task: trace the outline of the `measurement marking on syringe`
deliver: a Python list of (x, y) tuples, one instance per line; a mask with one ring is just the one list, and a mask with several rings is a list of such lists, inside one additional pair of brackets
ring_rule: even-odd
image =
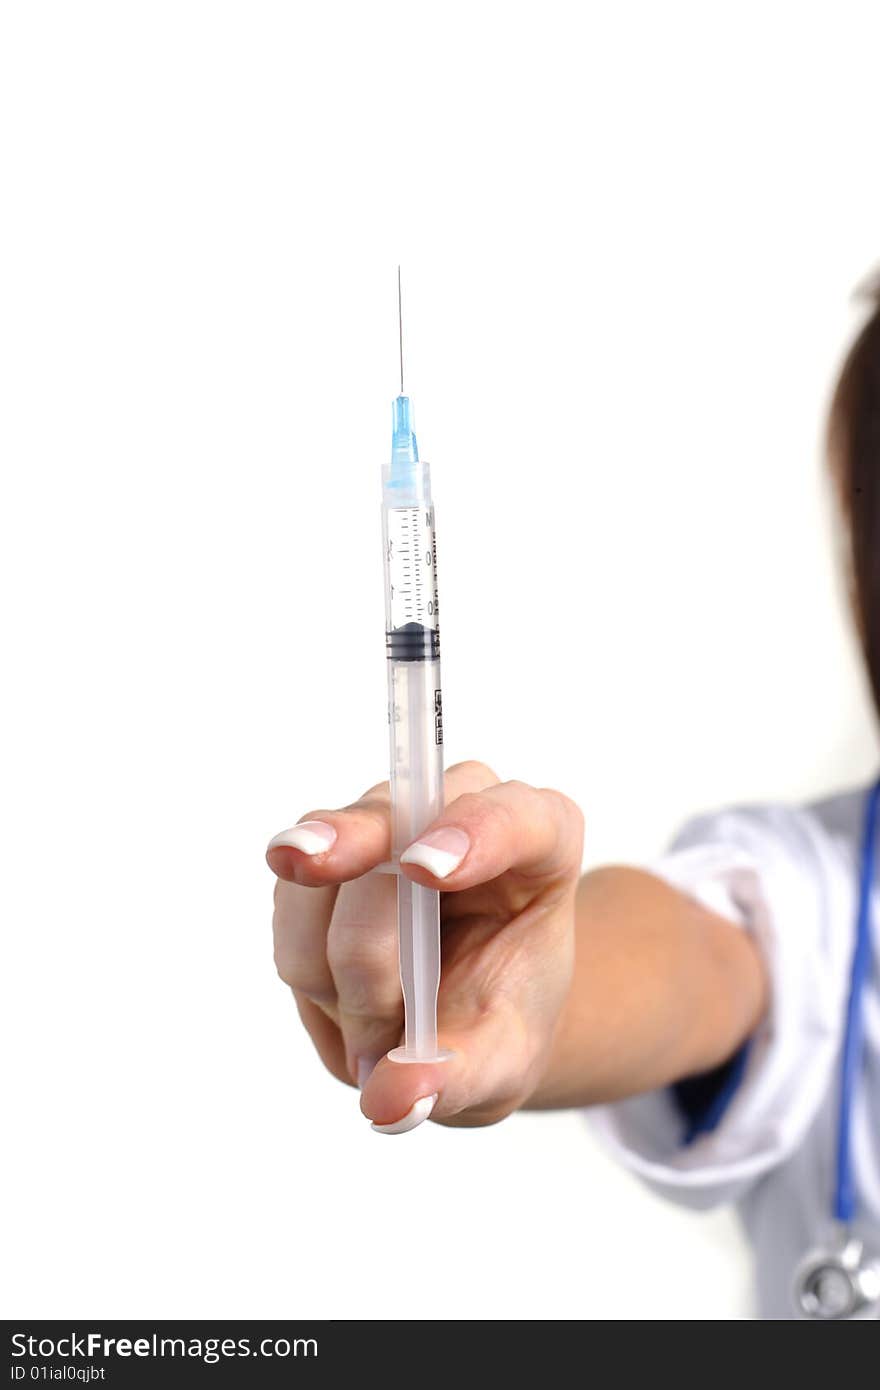
[(431, 509), (390, 508), (386, 516), (387, 540), (386, 552), (391, 602), (390, 629), (413, 623), (436, 631), (438, 625), (436, 587), (437, 570), (433, 526), (433, 514)]

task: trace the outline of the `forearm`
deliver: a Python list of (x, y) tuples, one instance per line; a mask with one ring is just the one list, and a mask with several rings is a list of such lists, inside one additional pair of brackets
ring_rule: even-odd
[(741, 928), (702, 907), (650, 873), (625, 866), (598, 869), (582, 877), (577, 894), (575, 959), (571, 986), (542, 1081), (528, 1103), (528, 1108), (565, 1108), (612, 1100), (665, 1085), (683, 1077), (708, 1071), (730, 1057), (755, 1028), (767, 1005), (768, 988), (764, 967), (754, 942)]

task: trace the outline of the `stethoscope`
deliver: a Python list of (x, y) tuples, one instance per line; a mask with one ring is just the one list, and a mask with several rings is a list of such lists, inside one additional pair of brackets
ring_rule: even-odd
[(863, 1242), (852, 1232), (858, 1200), (852, 1171), (851, 1148), (853, 1099), (861, 1065), (863, 1042), (863, 997), (871, 963), (871, 891), (874, 880), (880, 795), (880, 779), (867, 796), (863, 823), (858, 908), (845, 1027), (841, 1070), (833, 1218), (839, 1233), (836, 1240), (809, 1253), (797, 1268), (794, 1285), (795, 1304), (802, 1317), (824, 1320), (869, 1319), (880, 1317), (880, 1262), (867, 1256)]

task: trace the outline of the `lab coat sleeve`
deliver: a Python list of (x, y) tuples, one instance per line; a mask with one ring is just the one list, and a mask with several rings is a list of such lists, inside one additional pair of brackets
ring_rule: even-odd
[(771, 986), (769, 1014), (721, 1080), (704, 1132), (691, 1132), (676, 1088), (639, 1096), (589, 1112), (600, 1137), (616, 1157), (662, 1194), (691, 1207), (704, 1208), (739, 1199), (750, 1185), (793, 1153), (804, 1137), (832, 1081), (844, 1013), (851, 936), (847, 929), (853, 906), (842, 885), (851, 886), (852, 875), (841, 871), (839, 852), (812, 813), (778, 806), (721, 812), (689, 822), (662, 860), (644, 866), (689, 896), (752, 933), (766, 962)]

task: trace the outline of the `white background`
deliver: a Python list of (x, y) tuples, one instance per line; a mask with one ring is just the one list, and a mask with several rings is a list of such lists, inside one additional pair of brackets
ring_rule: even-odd
[[(737, 799), (800, 798), (868, 775), (876, 746), (835, 572), (819, 453), (823, 412), (837, 359), (857, 320), (850, 292), (880, 255), (876, 67), (880, 29), (873, 4), (174, 3), (5, 4), (0, 15), (3, 693), (5, 1253), (6, 1316), (748, 1317), (748, 1268), (730, 1215), (686, 1216), (648, 1196), (598, 1152), (581, 1115), (519, 1117), (487, 1132), (424, 1129), (392, 1143), (369, 1132), (353, 1092), (323, 1074), (271, 964), (265, 841), (313, 806), (348, 800), (385, 773), (386, 735), (378, 490), (396, 384), (396, 262), (404, 262), (408, 372), (423, 453), (433, 461), (439, 525), (447, 751), (574, 794), (586, 810), (588, 862), (653, 855), (689, 812)], [(428, 1278), (407, 1273), (415, 1249)]]

